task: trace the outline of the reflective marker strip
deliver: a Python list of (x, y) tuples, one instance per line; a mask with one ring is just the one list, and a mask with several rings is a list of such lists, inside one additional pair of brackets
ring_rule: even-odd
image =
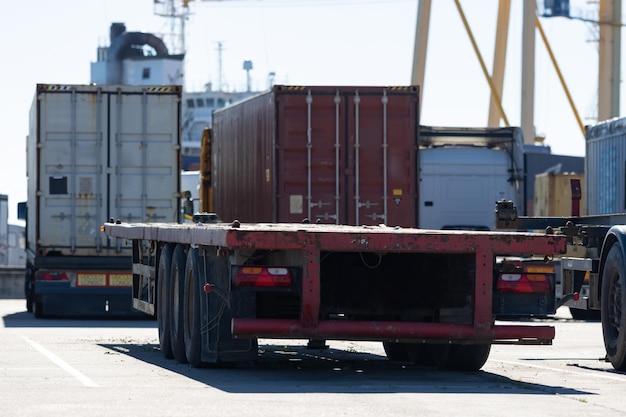
[(39, 344), (22, 335), (19, 335), (22, 339), (26, 341), (29, 345), (46, 357), (55, 364), (81, 382), (84, 386), (89, 387), (98, 387), (98, 385), (89, 378), (54, 354)]

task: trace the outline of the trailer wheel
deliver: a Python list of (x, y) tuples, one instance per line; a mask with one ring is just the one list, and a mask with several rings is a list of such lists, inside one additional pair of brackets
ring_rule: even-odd
[(192, 367), (198, 367), (202, 366), (201, 356), (202, 348), (202, 339), (200, 325), (201, 319), (200, 296), (200, 285), (198, 273), (198, 250), (193, 248), (188, 251), (185, 275), (184, 296), (184, 331), (185, 351), (187, 360)]
[(186, 358), (184, 338), (183, 310), (184, 296), (184, 282), (186, 262), (186, 256), (183, 245), (178, 244), (175, 248), (173, 253), (170, 278), (171, 279), (170, 288), (169, 307), (170, 305), (170, 331), (171, 347), (173, 356), (177, 361), (182, 363), (186, 362)]
[(624, 308), (626, 300), (626, 272), (624, 269), (624, 259), (621, 248), (619, 244), (614, 244), (607, 255), (602, 276), (601, 301), (601, 318), (604, 343), (608, 358), (616, 370), (622, 371), (626, 370), (626, 308)]
[(170, 327), (170, 304), (168, 301), (168, 289), (171, 285), (171, 278), (170, 278), (172, 258), (172, 245), (166, 243), (161, 250), (158, 273), (157, 302), (157, 318), (160, 349), (165, 358), (170, 359), (174, 357), (172, 349)]
[(32, 301), (32, 311), (36, 319), (37, 318), (44, 318), (45, 316), (43, 312), (43, 303), (42, 301), (36, 302), (38, 301)]
[(446, 345), (432, 345), (432, 352), (434, 361), (438, 368), (443, 370), (458, 371), (478, 371), (486, 362), (490, 352), (491, 344), (478, 344), (468, 345), (448, 344)]
[(421, 343), (417, 344), (407, 344), (407, 348), (410, 360), (410, 361), (416, 365), (421, 366), (431, 367), (436, 365), (433, 356), (432, 352), (433, 346), (432, 344), (426, 344)]
[(409, 362), (410, 360), (409, 354), (406, 343), (396, 342), (383, 342), (383, 347), (385, 352), (388, 359), (392, 361), (405, 362)]

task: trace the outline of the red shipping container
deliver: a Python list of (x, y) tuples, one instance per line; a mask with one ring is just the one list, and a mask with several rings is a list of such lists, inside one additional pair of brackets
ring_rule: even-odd
[(215, 212), (225, 221), (239, 220), (245, 222), (300, 222), (307, 218), (311, 222), (358, 225), (378, 225), (416, 227), (418, 216), (418, 183), (419, 86), (394, 87), (274, 86), (272, 90), (214, 112), (212, 124), (212, 174)]

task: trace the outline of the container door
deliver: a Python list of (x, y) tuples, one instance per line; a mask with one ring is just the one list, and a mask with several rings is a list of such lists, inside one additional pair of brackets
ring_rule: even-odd
[(37, 144), (39, 181), (37, 185), (39, 203), (37, 206), (39, 246), (53, 248), (58, 251), (68, 254), (92, 255), (100, 251), (103, 241), (103, 237), (99, 230), (104, 218), (102, 203), (105, 177), (103, 163), (103, 138), (107, 136), (106, 125), (106, 107), (101, 93), (74, 91), (70, 93), (50, 93), (41, 95), (39, 105), (39, 135)]
[(278, 93), (276, 101), (278, 117), (277, 136), (278, 163), (277, 168), (277, 222), (299, 222), (306, 218), (313, 222), (364, 225), (384, 224), (411, 227), (416, 226), (416, 202), (417, 102), (417, 93), (411, 88), (397, 92), (386, 88), (366, 87), (362, 89), (339, 87), (311, 87), (298, 90), (284, 90)]
[(110, 139), (109, 146), (111, 173), (110, 181), (109, 210), (111, 216), (124, 222), (177, 222), (180, 217), (177, 192), (179, 190), (180, 170), (179, 153), (174, 150), (178, 148), (179, 138), (177, 101), (172, 95), (148, 94), (144, 90), (143, 94), (123, 95), (110, 95)]
[(417, 227), (417, 136), (418, 124), (416, 95), (408, 94), (404, 91), (359, 89), (347, 94), (347, 124), (350, 130), (346, 136), (347, 159), (345, 171), (347, 187), (345, 196), (346, 210), (345, 216), (348, 224), (367, 225), (385, 224), (390, 226)]
[(277, 99), (278, 111), (280, 123), (278, 127), (279, 171), (277, 201), (279, 222), (300, 222), (306, 219), (315, 222), (338, 224), (344, 222), (342, 207), (344, 203), (342, 193), (345, 188), (344, 177), (346, 126), (344, 122), (345, 116), (345, 102), (342, 106), (343, 97), (336, 92), (329, 90), (324, 92), (308, 90), (300, 93), (282, 93)]
[(510, 161), (506, 150), (490, 149), (483, 147), (459, 147), (452, 146), (424, 149), (420, 151), (421, 168), (420, 187), (420, 228), (427, 229), (476, 230), (493, 230), (494, 226), (493, 209), (496, 201), (504, 199), (515, 201), (516, 187), (510, 181)]

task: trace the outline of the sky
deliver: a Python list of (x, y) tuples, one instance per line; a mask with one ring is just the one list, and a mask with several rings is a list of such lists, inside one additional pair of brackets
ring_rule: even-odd
[[(198, 91), (208, 82), (218, 85), (220, 78), (225, 89), (242, 91), (247, 86), (243, 60), (253, 61), (251, 76), (253, 90), (267, 89), (269, 73), (274, 72), (274, 83), (297, 85), (411, 85), (411, 79), (418, 0), (209, 0), (192, 2), (185, 32), (185, 89)], [(0, 193), (9, 195), (9, 222), (17, 224), (16, 203), (26, 200), (26, 142), (29, 112), (37, 83), (85, 84), (90, 82), (90, 63), (96, 61), (97, 46), (109, 46), (109, 29), (112, 22), (124, 22), (128, 31), (143, 31), (159, 35), (171, 33), (171, 21), (156, 14), (163, 8), (151, 0), (31, 0), (26, 2), (16, 1), (5, 9), (0, 35), (4, 42), (0, 74), (3, 81), (0, 112), (5, 148), (0, 154)], [(421, 108), (420, 123), (424, 125), (482, 127), (487, 125), (490, 91), (453, 0), (433, 0)], [(595, 25), (578, 20), (562, 18), (541, 18), (542, 25), (584, 125), (595, 123), (598, 58)], [(584, 156), (585, 140), (538, 33), (536, 38), (535, 93), (535, 128), (555, 154)], [(511, 126), (520, 126), (521, 80), (522, 0), (512, 0), (510, 27), (502, 103)], [(495, 40), (498, 0), (460, 0), (461, 5), (487, 67), (491, 70)], [(594, 14), (596, 5), (586, 0), (570, 0), (573, 15)], [(221, 61), (217, 52), (222, 43)], [(541, 11), (543, 0), (536, 0)]]

